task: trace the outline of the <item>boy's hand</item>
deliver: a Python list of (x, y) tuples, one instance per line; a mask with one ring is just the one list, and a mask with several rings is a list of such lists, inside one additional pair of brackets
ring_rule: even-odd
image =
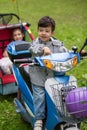
[(42, 49), (44, 53), (44, 55), (50, 55), (52, 53), (50, 49), (47, 47), (43, 47), (43, 49)]
[(82, 54), (86, 53), (86, 51), (84, 50), (82, 50), (81, 53)]

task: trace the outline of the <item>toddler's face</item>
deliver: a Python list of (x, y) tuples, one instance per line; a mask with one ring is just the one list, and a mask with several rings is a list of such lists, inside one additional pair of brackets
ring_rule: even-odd
[(23, 40), (23, 36), (24, 36), (22, 32), (20, 31), (22, 30), (15, 30), (13, 33), (13, 38), (15, 41), (19, 40)]
[(50, 40), (50, 36), (51, 38), (53, 34), (51, 27), (50, 26), (48, 27), (39, 27), (38, 30), (38, 35), (41, 40), (41, 41), (46, 42)]

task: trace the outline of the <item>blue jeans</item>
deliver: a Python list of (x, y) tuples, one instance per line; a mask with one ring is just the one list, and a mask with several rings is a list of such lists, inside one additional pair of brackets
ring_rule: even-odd
[(35, 116), (35, 120), (43, 120), (45, 117), (45, 108), (46, 110), (45, 105), (46, 107), (45, 100), (45, 88), (41, 86), (42, 87), (38, 86), (37, 86), (33, 84), (32, 84), (33, 96), (34, 108)]

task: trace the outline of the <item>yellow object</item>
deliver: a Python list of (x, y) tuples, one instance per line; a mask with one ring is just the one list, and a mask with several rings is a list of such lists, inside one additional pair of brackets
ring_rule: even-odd
[(45, 66), (49, 68), (49, 69), (53, 69), (53, 65), (52, 65), (51, 61), (47, 60), (44, 60), (44, 62)]
[(78, 58), (76, 57), (74, 57), (72, 65), (73, 67), (77, 65), (78, 61)]

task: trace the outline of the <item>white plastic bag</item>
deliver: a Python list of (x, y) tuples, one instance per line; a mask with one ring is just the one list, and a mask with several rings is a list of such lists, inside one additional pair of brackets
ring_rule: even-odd
[(0, 67), (4, 74), (11, 74), (12, 72), (12, 63), (10, 59), (8, 58), (10, 57), (2, 57), (4, 58), (0, 59)]

